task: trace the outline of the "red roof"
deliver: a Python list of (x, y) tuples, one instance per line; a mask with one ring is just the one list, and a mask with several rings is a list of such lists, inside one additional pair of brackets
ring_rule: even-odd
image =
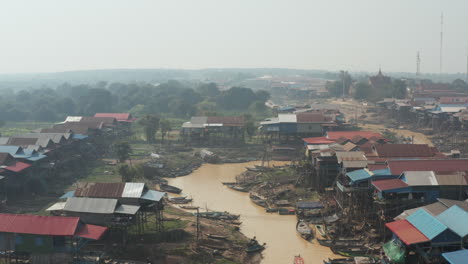
[(370, 131), (331, 131), (327, 132), (327, 138), (331, 140), (336, 140), (342, 137), (350, 140), (354, 138), (352, 137), (360, 136), (360, 137), (369, 139), (373, 137), (380, 139), (385, 139), (382, 135), (382, 134)]
[(408, 187), (408, 184), (399, 179), (388, 179), (386, 180), (372, 181), (372, 184), (377, 190), (382, 191), (395, 189)]
[(368, 169), (371, 171), (383, 169), (387, 169), (387, 165), (385, 164), (368, 164)]
[(333, 140), (328, 139), (325, 137), (313, 137), (311, 138), (303, 138), (303, 141), (308, 144), (330, 144), (336, 142)]
[(468, 171), (468, 159), (435, 159), (429, 160), (388, 160), (388, 167), (393, 175), (399, 175), (406, 171), (464, 171)]
[(31, 165), (26, 163), (20, 162), (16, 162), (15, 164), (7, 167), (4, 169), (15, 172), (20, 172), (25, 169), (31, 167)]
[(409, 222), (405, 219), (406, 220), (401, 220), (393, 222), (387, 223), (386, 222), (386, 227), (390, 229), (395, 235), (399, 237), (399, 239), (407, 245), (409, 245), (426, 242), (430, 241), (429, 238), (428, 238)]
[(107, 227), (98, 226), (94, 225), (86, 224), (84, 226), (83, 224), (75, 234), (75, 236), (91, 239), (95, 240), (99, 240), (104, 234), (107, 230)]
[(114, 118), (118, 121), (132, 121), (131, 114), (129, 113), (96, 113), (94, 117), (110, 117)]
[(379, 157), (434, 157), (438, 151), (438, 150), (431, 147), (426, 144), (383, 144), (374, 146)]
[(44, 216), (34, 215), (3, 214), (0, 214), (0, 232), (29, 234), (40, 235), (65, 236), (73, 236), (77, 228), (79, 221), (79, 217)]

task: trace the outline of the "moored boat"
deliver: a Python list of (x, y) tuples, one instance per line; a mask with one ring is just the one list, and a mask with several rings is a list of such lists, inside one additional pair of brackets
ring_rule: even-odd
[(211, 234), (207, 234), (208, 237), (214, 239), (221, 240), (225, 240), (229, 237), (227, 236), (221, 235)]
[(308, 240), (312, 238), (313, 236), (312, 230), (308, 224), (304, 221), (300, 220), (302, 221), (298, 221), (297, 226), (296, 224), (296, 229), (299, 234), (306, 240)]
[(183, 206), (179, 206), (180, 208), (188, 210), (195, 210), (199, 208), (198, 206), (187, 206), (181, 205)]
[(323, 237), (326, 237), (327, 236), (326, 231), (326, 227), (323, 225), (315, 225), (315, 228), (319, 234)]
[(179, 194), (182, 192), (182, 189), (178, 188), (174, 186), (162, 183), (160, 185), (160, 189), (164, 191), (172, 193)]
[(303, 264), (305, 263), (303, 258), (299, 255), (297, 256), (295, 256), (294, 259), (294, 264)]
[(171, 203), (178, 204), (186, 204), (191, 202), (193, 200), (191, 199), (177, 199), (169, 198), (169, 200)]
[(329, 257), (328, 261), (324, 260), (323, 259), (324, 264), (354, 264), (355, 262), (354, 258), (340, 258), (330, 259)]
[(347, 257), (353, 257), (364, 256), (368, 255), (371, 250), (368, 248), (364, 246), (350, 247), (336, 246), (332, 246), (331, 249), (335, 254), (338, 254)]

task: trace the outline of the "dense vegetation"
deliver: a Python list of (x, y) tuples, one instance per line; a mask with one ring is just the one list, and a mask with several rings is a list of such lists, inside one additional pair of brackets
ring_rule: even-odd
[(194, 115), (224, 115), (249, 113), (262, 116), (268, 113), (264, 103), (270, 97), (269, 93), (261, 90), (255, 92), (249, 88), (235, 87), (222, 91), (213, 83), (203, 83), (192, 87), (177, 81), (169, 81), (158, 85), (146, 83), (113, 83), (99, 82), (94, 85), (72, 85), (65, 83), (54, 89), (44, 88), (14, 92), (10, 90), (0, 90), (0, 120), (13, 121), (33, 120), (40, 121), (56, 121), (70, 115), (93, 115), (97, 112), (130, 112), (139, 117), (150, 114), (155, 114), (165, 117), (189, 118)]
[[(339, 97), (352, 95), (355, 99), (366, 100), (375, 102), (383, 99), (384, 98), (393, 98), (402, 99), (407, 97), (407, 86), (416, 86), (416, 82), (427, 83), (432, 83), (432, 81), (427, 79), (421, 80), (409, 79), (411, 80), (403, 80), (399, 78), (391, 78), (389, 83), (374, 87), (369, 84), (368, 76), (363, 77), (359, 76), (355, 79), (347, 72), (341, 72), (335, 76), (336, 81), (327, 81), (326, 88), (330, 96), (335, 97)], [(447, 88), (454, 91), (461, 92), (468, 92), (468, 84), (464, 81), (460, 79), (457, 79), (448, 84)]]

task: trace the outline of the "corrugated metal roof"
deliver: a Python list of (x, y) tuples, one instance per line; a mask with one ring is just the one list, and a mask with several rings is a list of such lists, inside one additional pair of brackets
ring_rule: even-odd
[(116, 199), (93, 198), (71, 197), (67, 199), (67, 201), (64, 210), (74, 212), (88, 213), (109, 214), (113, 214), (116, 208), (118, 200)]
[(379, 157), (433, 157), (436, 153), (435, 149), (432, 148), (426, 144), (381, 144), (374, 146), (377, 152)]
[(430, 241), (428, 237), (427, 237), (422, 233), (414, 226), (406, 220), (401, 220), (399, 221), (392, 222), (384, 224), (401, 240), (401, 241), (407, 245), (409, 245), (421, 243)]
[(3, 214), (0, 214), (0, 232), (41, 235), (64, 236), (73, 236), (77, 228), (79, 221), (78, 217), (43, 216), (33, 215), (4, 214)]
[(11, 165), (6, 167), (5, 169), (11, 171), (16, 172), (20, 172), (27, 168), (31, 167), (32, 165), (26, 163), (20, 162), (18, 161)]
[(66, 204), (66, 202), (60, 202), (53, 204), (53, 205), (46, 209), (46, 211), (60, 211), (64, 209)]
[(225, 126), (243, 126), (244, 124), (244, 118), (241, 116), (211, 116), (207, 117), (207, 123), (210, 124), (221, 124)]
[(296, 114), (278, 114), (278, 119), (280, 123), (296, 123), (297, 121), (297, 119)]
[(438, 182), (433, 171), (407, 171), (402, 178), (409, 186), (427, 186), (438, 185)]
[(334, 140), (330, 140), (325, 137), (313, 137), (311, 138), (303, 138), (303, 141), (308, 144), (330, 144), (335, 142)]
[(465, 237), (468, 233), (468, 212), (464, 210), (456, 205), (454, 205), (440, 214), (436, 218), (450, 229), (461, 237)]
[(433, 216), (424, 210), (420, 209), (405, 219), (414, 226), (422, 233), (431, 240), (446, 230), (447, 226), (445, 225)]
[(468, 199), (464, 201), (455, 200), (440, 198), (436, 199), (441, 203), (445, 205), (448, 208), (454, 206), (452, 205), (456, 205), (466, 211), (468, 211)]
[(203, 128), (206, 126), (203, 124), (193, 124), (190, 122), (184, 122), (182, 126), (184, 128)]
[(372, 181), (372, 184), (377, 190), (382, 191), (392, 190), (396, 189), (405, 188), (409, 186), (404, 182), (398, 179), (387, 179), (389, 180), (384, 180)]
[(104, 234), (107, 230), (109, 228), (105, 227), (88, 224), (83, 224), (85, 225), (81, 225), (75, 234), (75, 236), (94, 240), (99, 240)]
[(140, 206), (132, 205), (127, 205), (121, 204), (123, 205), (119, 205), (115, 210), (114, 213), (122, 214), (133, 215), (137, 213), (140, 208)]
[(347, 175), (351, 180), (351, 182), (355, 182), (363, 180), (367, 180), (371, 178), (373, 175), (374, 174), (367, 169), (360, 169), (362, 170), (357, 170), (350, 172), (346, 173), (346, 177)]
[(0, 145), (6, 145), (8, 143), (9, 139), (9, 137), (0, 137)]
[(166, 194), (165, 192), (161, 192), (153, 190), (149, 190), (145, 192), (141, 198), (141, 199), (153, 201), (159, 202)]
[(143, 183), (128, 183), (130, 182), (126, 183), (122, 193), (122, 197), (125, 198), (139, 198), (142, 196), (145, 186), (145, 184)]
[(131, 114), (129, 113), (97, 113), (93, 116), (98, 117), (112, 117), (119, 121), (127, 121), (131, 120)]
[(309, 113), (305, 112), (307, 113), (300, 113), (296, 114), (297, 123), (318, 123), (328, 122), (332, 121), (328, 118), (322, 113)]
[(118, 198), (122, 197), (122, 194), (126, 183), (79, 183), (74, 195), (74, 196), (79, 197), (112, 198)]
[(343, 167), (348, 168), (365, 168), (367, 165), (367, 161), (343, 161)]
[(66, 123), (67, 122), (80, 122), (82, 118), (82, 116), (67, 116), (64, 122)]
[(393, 175), (399, 175), (406, 171), (468, 171), (468, 159), (451, 159), (453, 160), (445, 159), (441, 159), (437, 160), (388, 160), (388, 167), (391, 171)]
[(338, 151), (340, 152), (336, 152), (336, 155), (338, 163), (340, 163), (344, 161), (367, 161), (367, 159), (364, 153), (365, 152), (358, 151), (348, 152), (342, 151)]
[(463, 185), (468, 185), (467, 181), (466, 172), (453, 172), (449, 173), (445, 172), (443, 173), (437, 172), (439, 173), (435, 173), (435, 177), (439, 185), (446, 185), (444, 186), (451, 185), (458, 185), (456, 186)]
[(462, 249), (464, 250), (460, 250), (451, 252), (442, 253), (442, 256), (451, 264), (466, 264), (468, 259), (468, 249)]

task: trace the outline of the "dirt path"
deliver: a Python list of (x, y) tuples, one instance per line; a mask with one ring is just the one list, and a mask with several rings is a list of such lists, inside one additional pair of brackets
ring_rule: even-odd
[(434, 146), (430, 138), (423, 134), (418, 132), (414, 132), (409, 130), (404, 129), (400, 129), (386, 128), (385, 126), (381, 125), (370, 124), (366, 124), (364, 125), (360, 125), (360, 127), (364, 130), (368, 130), (378, 132), (382, 132), (386, 130), (393, 132), (400, 136), (405, 136), (403, 137), (409, 138), (414, 137), (414, 144), (427, 144), (430, 146)]

